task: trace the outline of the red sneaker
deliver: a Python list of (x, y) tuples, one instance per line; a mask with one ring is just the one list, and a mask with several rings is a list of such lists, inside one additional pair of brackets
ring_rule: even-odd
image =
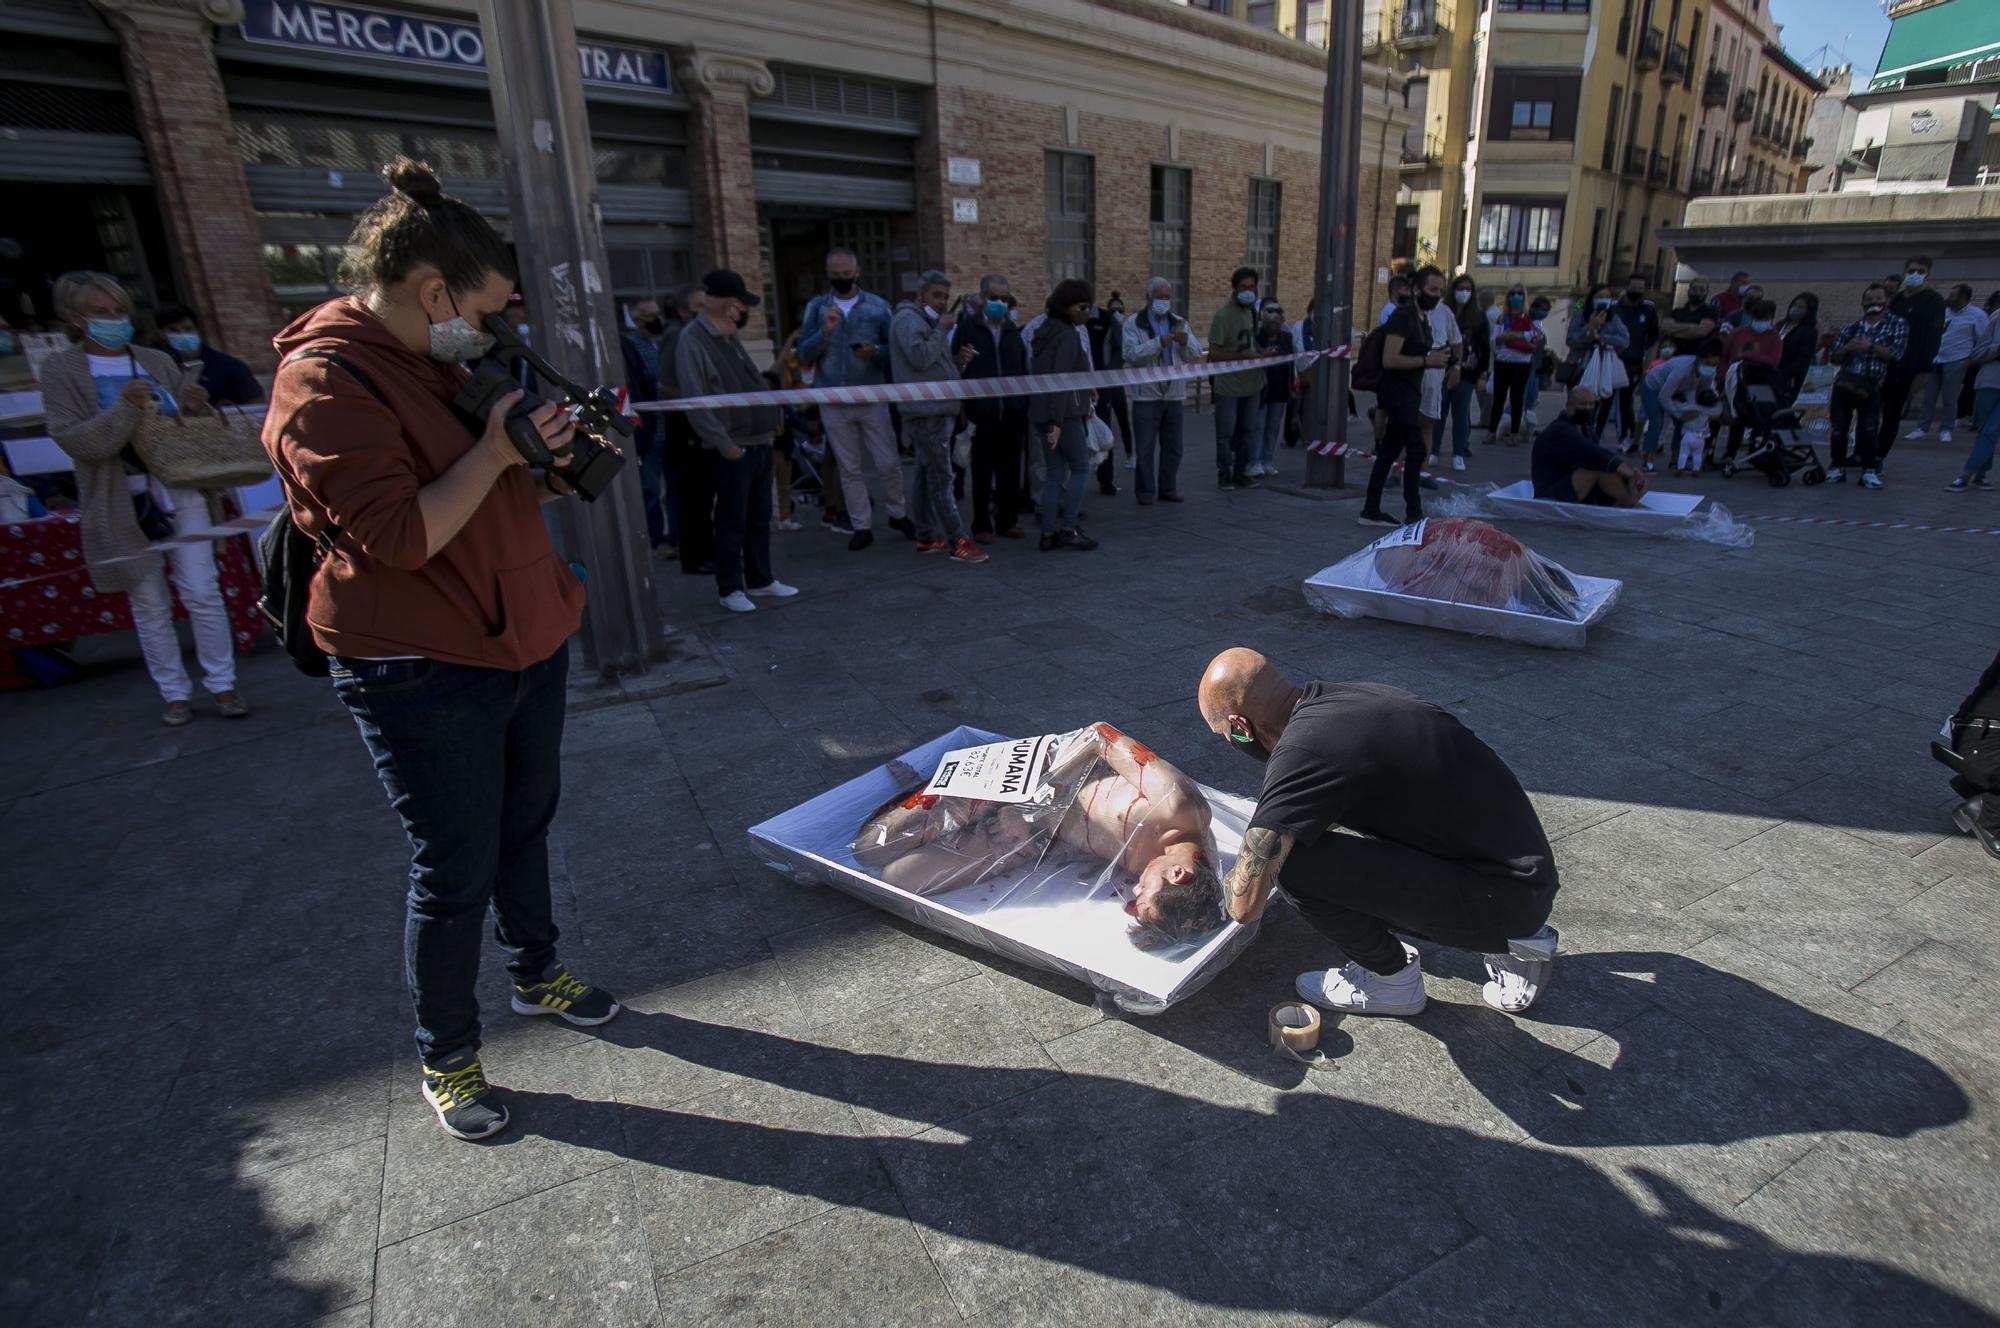
[(915, 547), (918, 554), (927, 554), (945, 551), (949, 546), (947, 541), (941, 538), (935, 539), (919, 539)]
[(954, 544), (950, 555), (953, 561), (965, 564), (974, 565), (989, 561), (990, 556), (969, 540), (961, 539)]

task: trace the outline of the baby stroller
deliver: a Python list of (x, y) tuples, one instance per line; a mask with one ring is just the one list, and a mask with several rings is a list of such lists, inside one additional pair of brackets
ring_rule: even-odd
[(1828, 476), (1814, 446), (1805, 437), (1804, 424), (1792, 408), (1780, 404), (1773, 387), (1766, 383), (1744, 383), (1734, 397), (1747, 422), (1743, 453), (1724, 462), (1723, 473), (1728, 478), (1745, 469), (1761, 472), (1773, 488), (1788, 485), (1796, 474), (1805, 485), (1822, 484)]
[(785, 412), (791, 444), (791, 495), (795, 504), (810, 506), (822, 502), (825, 495), (825, 483), (822, 471), (828, 460), (828, 450), (823, 432), (817, 440), (809, 435), (805, 422), (808, 417), (817, 422), (818, 413), (815, 407), (787, 408)]

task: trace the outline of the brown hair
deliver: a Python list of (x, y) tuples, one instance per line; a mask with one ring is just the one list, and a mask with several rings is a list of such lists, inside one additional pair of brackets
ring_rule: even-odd
[(495, 272), (512, 280), (517, 274), (512, 254), (496, 230), (471, 206), (444, 192), (428, 164), (400, 156), (384, 166), (381, 173), (392, 192), (365, 211), (356, 221), (341, 268), (342, 283), (353, 292), (373, 291), (395, 284), (421, 266), (436, 266), (453, 294), (477, 289)]

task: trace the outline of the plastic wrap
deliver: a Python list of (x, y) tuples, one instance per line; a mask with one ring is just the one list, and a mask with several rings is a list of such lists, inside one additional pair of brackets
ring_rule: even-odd
[(1589, 627), (1609, 612), (1623, 586), (1617, 580), (1576, 575), (1486, 523), (1466, 518), (1431, 518), (1402, 527), (1305, 580), (1304, 593), (1315, 606), (1343, 617), (1374, 617), (1556, 648), (1581, 648)]
[[(1131, 1013), (1156, 1014), (1202, 987), (1250, 943), (1256, 929), (1227, 921), (1189, 941), (1164, 945), (1137, 934), (1125, 907), (1137, 878), (1118, 862), (1126, 845), (1095, 842), (1087, 852), (1057, 831), (1082, 797), (1109, 773), (1085, 730), (1046, 737), (1013, 801), (954, 796), (945, 783), (948, 754), (1011, 740), (962, 726), (748, 830), (770, 867), (794, 879), (829, 885), (961, 942), (1073, 978), (1109, 995), (1119, 1007)], [(1212, 867), (1220, 875), (1232, 865), (1253, 807), (1247, 800), (1200, 787), (1209, 809)]]
[(1523, 480), (1494, 490), (1486, 496), (1488, 505), (1498, 515), (1511, 518), (1554, 522), (1621, 533), (1665, 535), (1685, 525), (1706, 500), (1702, 495), (1652, 490), (1645, 494), (1637, 507), (1629, 508), (1535, 498), (1531, 481)]

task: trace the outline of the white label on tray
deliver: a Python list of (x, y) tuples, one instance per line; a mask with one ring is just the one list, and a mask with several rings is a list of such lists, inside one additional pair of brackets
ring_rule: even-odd
[(1423, 534), (1428, 518), (1404, 525), (1397, 530), (1375, 541), (1372, 547), (1378, 550), (1406, 546), (1421, 546), (1423, 542)]
[(941, 759), (936, 773), (924, 793), (1006, 803), (1028, 802), (1035, 798), (1051, 751), (1069, 735), (1051, 734), (949, 751)]

